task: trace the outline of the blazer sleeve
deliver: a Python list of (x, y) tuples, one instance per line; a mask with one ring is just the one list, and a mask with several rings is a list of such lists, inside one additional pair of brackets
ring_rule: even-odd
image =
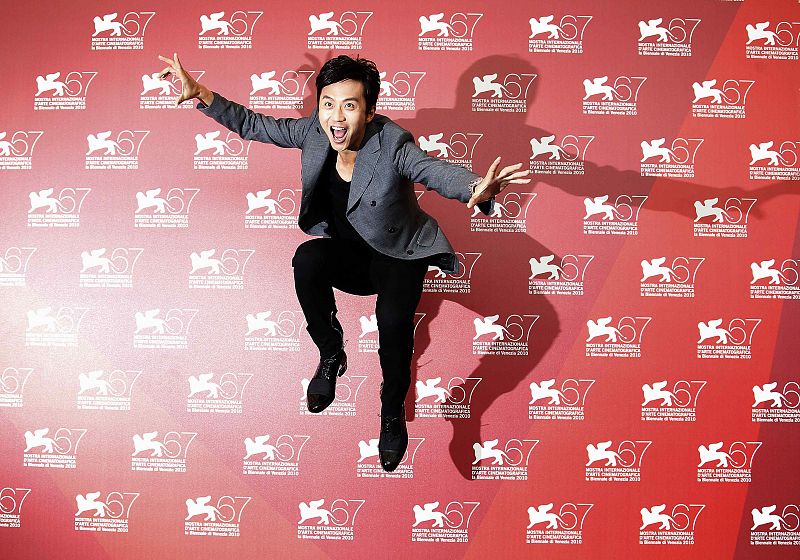
[[(411, 134), (404, 130), (400, 136), (394, 158), (394, 164), (401, 174), (416, 183), (422, 184), (430, 190), (435, 190), (444, 197), (458, 200), (464, 203), (468, 202), (471, 197), (471, 186), (479, 182), (482, 178), (464, 167), (430, 156), (416, 145)], [(484, 214), (490, 214), (494, 207), (494, 198), (477, 205)]]
[(275, 118), (253, 111), (214, 92), (214, 97), (210, 106), (200, 102), (196, 108), (230, 130), (238, 134), (245, 140), (254, 140), (272, 144), (285, 148), (300, 148), (314, 119), (307, 117), (298, 119), (290, 118)]

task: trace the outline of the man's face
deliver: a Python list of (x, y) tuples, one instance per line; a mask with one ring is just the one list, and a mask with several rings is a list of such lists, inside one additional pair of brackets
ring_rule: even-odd
[(328, 138), (333, 149), (339, 152), (347, 150), (359, 150), (365, 133), (366, 125), (374, 118), (374, 108), (367, 112), (362, 82), (353, 80), (345, 80), (324, 87), (320, 93), (318, 112), (319, 121)]

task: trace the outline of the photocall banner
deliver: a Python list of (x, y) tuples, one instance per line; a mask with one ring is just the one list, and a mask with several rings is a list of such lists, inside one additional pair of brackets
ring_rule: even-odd
[[(800, 543), (800, 376), (797, 334), (800, 329), (800, 117), (800, 5), (795, 0), (411, 2), (146, 1), (6, 3), (0, 23), (3, 116), (0, 120), (0, 329), (0, 556), (11, 559), (206, 558), (797, 558)], [(419, 205), (437, 219), (458, 253), (459, 269), (452, 275), (430, 266), (416, 317), (412, 384), (406, 403), (410, 444), (397, 471), (385, 473), (378, 460), (380, 370), (374, 298), (336, 293), (350, 363), (331, 406), (319, 416), (307, 412), (304, 390), (319, 361), (293, 288), (291, 257), (307, 236), (297, 228), (301, 189), (299, 152), (241, 139), (177, 98), (181, 85), (156, 57), (177, 52), (190, 75), (231, 100), (276, 118), (310, 116), (316, 105), (315, 77), (324, 61), (339, 54), (370, 58), (382, 73), (377, 110), (405, 128), (428, 154), (483, 175), (496, 157), (532, 170), (532, 182), (503, 190), (489, 216), (415, 185)]]

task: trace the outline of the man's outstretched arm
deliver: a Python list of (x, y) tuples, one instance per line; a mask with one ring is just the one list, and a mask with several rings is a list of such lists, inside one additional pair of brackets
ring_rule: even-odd
[(182, 81), (181, 95), (176, 99), (176, 104), (192, 99), (199, 99), (198, 109), (230, 130), (240, 135), (243, 139), (264, 142), (287, 148), (300, 148), (313, 120), (309, 118), (294, 119), (290, 118), (275, 118), (255, 112), (216, 93), (194, 79), (183, 67), (176, 52), (173, 60), (162, 56), (158, 58), (169, 65), (161, 73), (162, 78), (172, 73)]
[(460, 166), (430, 156), (416, 145), (408, 132), (401, 137), (401, 142), (395, 156), (395, 163), (403, 175), (415, 182), (420, 183), (448, 198), (452, 198), (467, 203), (468, 208), (478, 205), (485, 214), (490, 211), (492, 199), (510, 184), (522, 184), (529, 183), (530, 179), (524, 178), (529, 174), (529, 170), (519, 171), (521, 163), (505, 167), (498, 171), (500, 156), (493, 162), (485, 176), (481, 177)]
[(199, 110), (233, 132), (237, 133), (245, 140), (254, 140), (272, 144), (286, 148), (300, 148), (302, 145), (313, 119), (309, 118), (296, 119), (292, 118), (276, 118), (253, 111), (237, 103), (228, 100), (218, 93), (214, 93), (213, 101), (210, 106), (197, 105)]

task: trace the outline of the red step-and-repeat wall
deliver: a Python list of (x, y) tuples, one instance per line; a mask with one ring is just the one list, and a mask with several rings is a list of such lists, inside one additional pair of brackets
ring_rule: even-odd
[[(800, 297), (798, 59), (800, 7), (794, 0), (413, 2), (121, 2), (7, 2), (0, 23), (3, 114), (0, 130), (0, 276), (2, 348), (0, 355), (0, 555), (4, 558), (486, 558), (796, 558), (800, 550), (798, 308)], [(296, 228), (301, 183), (299, 152), (241, 140), (186, 104), (173, 108), (179, 84), (159, 78), (158, 55), (176, 52), (197, 80), (255, 110), (283, 117), (308, 116), (315, 106), (314, 76), (324, 61), (340, 52), (374, 59), (383, 74), (378, 110), (408, 129), (429, 154), (483, 173), (497, 155), (532, 169), (533, 182), (504, 190), (492, 215), (484, 217), (417, 185), (420, 205), (437, 218), (458, 251), (460, 271), (450, 276), (430, 269), (417, 317), (407, 456), (394, 474), (383, 473), (377, 459), (380, 378), (373, 297), (338, 295), (351, 366), (338, 385), (336, 400), (322, 416), (306, 413), (303, 390), (318, 361), (293, 289), (291, 255), (306, 236)]]

